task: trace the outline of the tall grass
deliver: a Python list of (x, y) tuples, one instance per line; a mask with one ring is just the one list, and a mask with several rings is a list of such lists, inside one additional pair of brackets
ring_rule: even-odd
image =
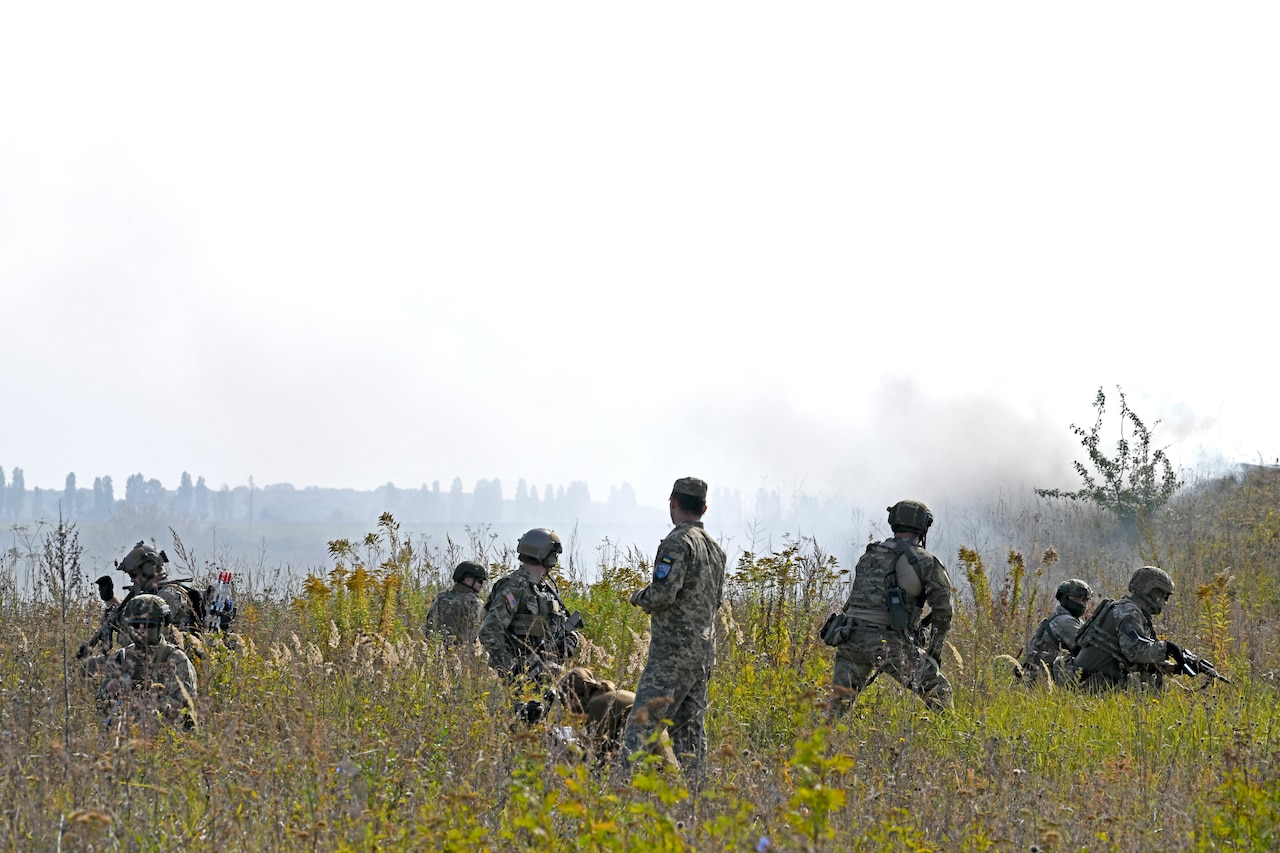
[[(719, 624), (720, 654), (711, 687), (709, 772), (697, 797), (662, 763), (642, 764), (631, 778), (573, 760), (574, 748), (552, 738), (550, 726), (573, 722), (558, 709), (545, 727), (516, 726), (505, 686), (475, 657), (422, 637), (424, 609), (463, 553), (502, 568), (508, 556), (483, 538), (436, 552), (409, 542), (389, 515), (363, 541), (329, 543), (332, 563), (283, 595), (244, 589), (237, 646), (212, 644), (200, 659), (199, 731), (106, 729), (92, 701), (93, 686), (73, 677), (63, 703), (63, 653), (96, 626), (97, 603), (5, 585), (16, 556), (0, 563), (0, 846), (18, 850), (873, 850), (1274, 850), (1280, 823), (1274, 605), (1280, 566), (1277, 485), (1248, 481), (1191, 492), (1150, 524), (1143, 538), (1091, 552), (1077, 542), (1052, 542), (1054, 529), (1082, 524), (1076, 509), (1038, 519), (1023, 549), (992, 554), (968, 547), (947, 561), (961, 594), (945, 667), (955, 686), (956, 711), (937, 715), (889, 679), (876, 680), (835, 728), (825, 713), (832, 652), (815, 639), (814, 630), (843, 597), (848, 574), (813, 541), (788, 541), (778, 551), (738, 555)], [(1062, 577), (1081, 575), (1114, 593), (1154, 547), (1179, 586), (1160, 628), (1216, 662), (1234, 683), (1206, 688), (1179, 680), (1163, 692), (1101, 696), (1015, 687), (1002, 655), (1016, 653)], [(596, 549), (597, 583), (563, 579), (561, 593), (586, 616), (588, 663), (623, 686), (633, 686), (645, 659), (648, 620), (625, 599), (650, 576), (647, 555), (606, 542)]]

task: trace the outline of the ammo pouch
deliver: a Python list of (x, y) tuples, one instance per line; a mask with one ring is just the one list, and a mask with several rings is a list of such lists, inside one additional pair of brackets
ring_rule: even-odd
[(819, 632), (819, 636), (826, 645), (834, 647), (840, 645), (849, 639), (852, 635), (856, 620), (839, 613), (833, 613), (827, 618)]

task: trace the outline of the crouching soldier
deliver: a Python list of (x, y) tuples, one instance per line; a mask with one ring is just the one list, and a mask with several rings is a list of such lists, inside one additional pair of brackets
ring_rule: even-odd
[[(888, 519), (893, 536), (881, 542), (870, 543), (856, 565), (851, 591), (841, 614), (830, 619), (823, 640), (836, 648), (833, 669), (833, 715), (842, 715), (879, 673), (884, 672), (921, 697), (933, 712), (953, 707), (952, 686), (941, 670), (943, 644), (952, 620), (951, 581), (941, 561), (926, 549), (926, 536), (935, 518), (927, 506), (919, 501), (903, 500), (888, 508)], [(926, 650), (917, 646), (917, 633), (927, 619), (933, 629)], [(922, 616), (925, 603), (931, 607), (928, 616)]]
[(620, 746), (625, 725), (635, 701), (635, 692), (620, 690), (610, 681), (597, 679), (589, 668), (573, 666), (560, 681), (556, 692), (568, 712), (585, 716), (587, 740), (592, 751), (602, 763), (613, 757)]
[(1151, 616), (1160, 614), (1175, 588), (1171, 577), (1159, 567), (1145, 566), (1135, 571), (1128, 584), (1129, 595), (1115, 601), (1104, 600), (1080, 632), (1077, 641), (1079, 649), (1071, 664), (1079, 683), (1089, 690), (1098, 692), (1127, 685), (1131, 673), (1139, 684), (1163, 687), (1163, 674), (1177, 672), (1178, 664), (1167, 661), (1181, 655), (1181, 650), (1174, 643), (1156, 638)]
[(1048, 674), (1058, 683), (1070, 680), (1075, 674), (1067, 665), (1070, 659), (1070, 650), (1076, 646), (1078, 634), (1082, 626), (1082, 619), (1093, 591), (1084, 580), (1070, 579), (1060, 584), (1056, 591), (1057, 607), (1037, 627), (1029, 640), (1018, 674), (1024, 684), (1034, 684)]
[(170, 608), (164, 600), (153, 594), (140, 594), (124, 604), (121, 613), (122, 631), (133, 643), (107, 656), (100, 656), (90, 661), (89, 671), (99, 674), (102, 679), (96, 699), (111, 725), (132, 714), (181, 724), (186, 730), (194, 729), (196, 722), (197, 677), (195, 669), (186, 653), (166, 640), (164, 634), (170, 619)]

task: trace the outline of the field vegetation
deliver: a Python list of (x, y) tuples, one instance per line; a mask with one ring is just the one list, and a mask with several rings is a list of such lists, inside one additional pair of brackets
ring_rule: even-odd
[[(559, 709), (535, 728), (512, 722), (512, 696), (478, 659), (449, 651), (421, 633), (428, 604), (458, 559), (481, 559), (501, 570), (514, 565), (509, 547), (481, 534), (438, 550), (419, 547), (385, 514), (363, 540), (330, 542), (330, 564), (282, 590), (242, 578), (236, 647), (211, 641), (198, 658), (200, 727), (192, 734), (137, 718), (107, 729), (71, 654), (96, 626), (99, 608), (83, 569), (74, 525), (58, 525), (15, 539), (0, 568), (0, 845), (15, 850), (755, 850), (977, 851), (990, 850), (1273, 850), (1280, 846), (1280, 801), (1277, 600), (1280, 590), (1280, 478), (1261, 472), (1184, 488), (1170, 502), (1131, 525), (1098, 508), (1050, 500), (993, 506), (984, 525), (1022, 544), (993, 554), (980, 540), (944, 557), (960, 598), (944, 668), (955, 686), (955, 712), (935, 714), (888, 679), (875, 681), (849, 714), (833, 725), (826, 712), (832, 655), (813, 635), (844, 596), (847, 570), (814, 541), (795, 539), (765, 553), (739, 553), (732, 565), (708, 720), (711, 751), (706, 782), (695, 795), (661, 762), (639, 764), (630, 778), (598, 766), (552, 736), (553, 727), (574, 723)], [(1010, 665), (1064, 577), (1082, 576), (1108, 597), (1122, 596), (1127, 575), (1143, 563), (1165, 566), (1179, 586), (1157, 629), (1215, 662), (1232, 684), (1179, 680), (1163, 692), (1095, 696), (1016, 685)], [(562, 577), (560, 590), (587, 620), (582, 662), (623, 686), (634, 686), (645, 661), (647, 618), (625, 599), (648, 579), (650, 555), (604, 542), (594, 550), (594, 582)], [(185, 553), (186, 569), (204, 575), (222, 568)], [(28, 571), (39, 580), (29, 592), (14, 580)]]

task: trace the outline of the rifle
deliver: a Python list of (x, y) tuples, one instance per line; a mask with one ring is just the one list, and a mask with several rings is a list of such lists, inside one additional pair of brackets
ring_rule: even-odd
[(566, 618), (553, 620), (551, 633), (542, 638), (541, 649), (562, 659), (570, 657), (577, 651), (578, 640), (574, 633), (583, 627), (583, 620), (580, 611), (575, 611)]
[(1184, 674), (1192, 676), (1203, 674), (1210, 676), (1210, 681), (1217, 680), (1230, 684), (1230, 679), (1219, 672), (1211, 662), (1188, 651), (1183, 649), (1179, 663), (1180, 667), (1179, 674)]
[[(1201, 674), (1209, 675), (1210, 679), (1205, 686), (1215, 680), (1220, 680), (1226, 683), (1231, 683), (1229, 679), (1218, 672), (1211, 662), (1175, 645), (1168, 656), (1177, 664), (1178, 668), (1173, 674), (1195, 676)], [(1130, 629), (1131, 636), (1140, 641), (1151, 642), (1155, 641), (1142, 636), (1135, 629)]]

